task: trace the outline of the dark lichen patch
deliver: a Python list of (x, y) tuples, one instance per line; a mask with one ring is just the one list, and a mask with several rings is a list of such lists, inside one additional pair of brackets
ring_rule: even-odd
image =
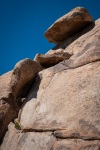
[(72, 133), (72, 137), (76, 138), (80, 138), (80, 133)]
[(87, 121), (83, 120), (85, 119), (80, 119), (79, 121), (80, 127), (81, 125), (81, 130), (86, 134), (90, 132), (91, 130), (91, 132), (96, 134), (99, 135), (100, 135), (100, 131), (99, 130), (96, 126), (92, 124)]
[(54, 119), (51, 123), (51, 125), (55, 126), (58, 125), (57, 121), (55, 120)]
[(67, 146), (61, 145), (55, 148), (57, 149), (54, 150), (70, 150), (72, 149)]
[(100, 150), (100, 145), (94, 144), (92, 145), (88, 145), (80, 148), (80, 150)]

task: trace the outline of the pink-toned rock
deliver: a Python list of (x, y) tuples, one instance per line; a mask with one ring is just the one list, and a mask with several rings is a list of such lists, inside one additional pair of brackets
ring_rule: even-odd
[(21, 133), (21, 131), (20, 130), (16, 130), (13, 123), (11, 123), (9, 124), (9, 128), (8, 132), (7, 132), (3, 142), (1, 146), (0, 150), (51, 150), (56, 140), (57, 139), (53, 136), (52, 132), (43, 132), (45, 133), (33, 132)]
[(0, 77), (0, 139), (1, 139), (5, 131), (6, 129), (7, 131), (7, 126), (11, 121), (12, 120), (16, 117), (17, 117), (18, 109), (17, 103), (14, 102), (14, 99), (12, 95), (10, 83), (12, 74), (12, 71), (9, 72), (1, 76)]
[(58, 140), (53, 147), (53, 150), (99, 150), (100, 148), (100, 141), (99, 140), (93, 141), (86, 141), (79, 139), (67, 139), (69, 140), (64, 139), (62, 140)]
[(72, 10), (72, 11), (60, 18), (56, 21), (55, 21), (53, 25), (48, 28), (44, 35), (45, 35), (45, 36), (48, 40), (50, 42), (59, 43), (69, 37), (73, 35), (74, 35), (87, 26), (92, 22), (93, 22), (93, 19), (85, 8), (81, 7), (76, 7), (76, 8)]
[[(53, 147), (54, 150), (64, 148), (62, 149), (67, 149), (69, 146), (69, 149), (73, 150), (74, 146), (76, 148), (75, 150), (81, 149), (85, 150), (86, 149), (93, 149), (95, 150), (100, 148), (100, 107), (100, 103), (99, 99), (100, 95), (99, 88), (100, 90), (100, 52), (99, 45), (100, 41), (99, 37), (100, 33), (100, 21), (97, 20), (93, 29), (87, 32), (83, 31), (85, 33), (80, 37), (79, 37), (74, 41), (67, 46), (66, 41), (64, 41), (66, 46), (64, 51), (72, 55), (70, 58), (48, 69), (46, 69), (40, 72), (35, 80), (34, 84), (27, 96), (27, 100), (23, 106), (20, 115), (19, 120), (22, 127), (24, 131), (51, 131), (56, 138), (61, 139), (65, 138), (65, 140), (61, 140), (55, 143)], [(57, 51), (62, 52), (61, 48), (59, 43), (58, 49), (55, 50), (55, 54)], [(54, 49), (45, 54), (51, 55), (54, 53)], [(83, 140), (92, 140), (87, 142)], [(76, 138), (80, 139), (75, 141)], [(41, 83), (37, 78), (41, 80)]]
[[(56, 47), (49, 51), (44, 55), (38, 55), (35, 62), (27, 59), (18, 63), (15, 67), (13, 72), (9, 73), (1, 79), (2, 83), (7, 77), (8, 81), (5, 85), (0, 85), (2, 90), (5, 89), (1, 94), (1, 104), (3, 104), (1, 108), (0, 119), (1, 127), (3, 126), (5, 120), (9, 119), (9, 114), (13, 113), (12, 109), (17, 107), (13, 105), (17, 101), (16, 97), (23, 97), (23, 90), (26, 95), (25, 100), (19, 112), (18, 118), (16, 124), (21, 127), (21, 130), (16, 130), (12, 122), (9, 126), (9, 130), (6, 134), (2, 143), (1, 150), (14, 150), (12, 149), (21, 150), (33, 149), (36, 150), (100, 150), (100, 19), (93, 23), (79, 33), (71, 37), (57, 45)], [(61, 62), (55, 65), (57, 59), (58, 62), (58, 55), (62, 60), (62, 54), (66, 54), (70, 56), (70, 58), (66, 58)], [(55, 66), (42, 70), (42, 67), (37, 62), (39, 62), (44, 65), (49, 65), (53, 62)], [(82, 8), (77, 8), (75, 9), (84, 13), (88, 13)], [(28, 93), (25, 87), (31, 85), (29, 84), (33, 83)], [(8, 119), (3, 120), (1, 116), (3, 116)], [(13, 98), (8, 101), (9, 96), (11, 98)], [(7, 97), (5, 100), (4, 97)], [(11, 86), (9, 89), (9, 85)], [(9, 106), (11, 107), (9, 110)]]
[(95, 27), (90, 31), (82, 36), (76, 40), (71, 44), (67, 47), (66, 47), (64, 51), (70, 53), (70, 54), (73, 53), (69, 60), (67, 62), (67, 59), (64, 63), (68, 66), (72, 68), (78, 67), (92, 62), (100, 60), (100, 19), (95, 22)]
[[(54, 131), (55, 136), (62, 138), (68, 138), (75, 137), (73, 138), (92, 139), (100, 139), (100, 100), (99, 102), (100, 93), (99, 91), (100, 87), (100, 37), (99, 39), (100, 33), (100, 20), (97, 20), (93, 28), (87, 32), (83, 31), (84, 34), (79, 37), (69, 45), (65, 43), (68, 41), (64, 41), (66, 46), (64, 51), (72, 55), (69, 59), (65, 60), (54, 66), (39, 73), (40, 78), (42, 79), (39, 86), (39, 90), (34, 93), (34, 85), (27, 97), (27, 103), (23, 106), (21, 115), (20, 120), (23, 130), (30, 130), (30, 129), (43, 131), (47, 130)], [(63, 47), (59, 44), (57, 50), (56, 48), (55, 53), (59, 49)], [(55, 51), (50, 50), (47, 54), (51, 54)], [(86, 31), (89, 29), (85, 29)], [(34, 98), (34, 94), (36, 95)], [(32, 96), (33, 92), (33, 98)]]
[[(100, 137), (100, 103), (99, 99), (100, 95), (99, 88), (100, 90), (100, 61), (97, 62), (85, 65), (81, 67), (74, 69), (64, 70), (60, 72), (56, 73), (52, 72), (51, 68), (42, 72), (41, 71), (42, 79), (39, 89), (39, 91), (38, 89), (36, 98), (34, 100), (34, 97), (29, 100), (23, 108), (20, 121), (21, 125), (24, 130), (31, 130), (29, 129), (38, 130), (65, 130), (69, 131), (68, 135), (72, 134), (71, 133), (70, 131), (73, 131), (73, 134), (76, 133), (80, 135), (80, 138), (84, 133), (85, 137), (89, 138), (91, 135), (91, 138), (99, 139)], [(32, 90), (31, 93), (32, 95)]]
[(99, 150), (100, 148), (100, 140), (94, 140), (88, 141), (90, 140), (74, 139), (62, 139), (56, 138), (53, 134), (53, 132), (29, 132), (23, 133), (19, 130), (16, 130), (13, 123), (10, 123), (8, 127), (9, 129), (5, 136), (2, 144), (0, 148), (0, 150), (32, 150), (32, 149), (37, 150)]
[(11, 71), (1, 76), (0, 77), (0, 139), (1, 139), (4, 133), (7, 129), (8, 124), (15, 118), (17, 117), (20, 106), (19, 103), (21, 103), (21, 97), (26, 96), (27, 92), (32, 84), (34, 78), (37, 73), (42, 69), (41, 65), (29, 59), (25, 59), (17, 63), (13, 71)]

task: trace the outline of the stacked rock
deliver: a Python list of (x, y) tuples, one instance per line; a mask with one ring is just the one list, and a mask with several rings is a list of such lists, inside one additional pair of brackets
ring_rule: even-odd
[[(12, 86), (12, 93), (14, 98), (23, 95), (23, 90), (26, 97), (20, 110), (18, 117), (18, 121), (20, 128), (16, 130), (14, 123), (10, 123), (8, 127), (8, 131), (4, 138), (1, 146), (1, 150), (66, 150), (100, 150), (100, 19), (94, 22), (93, 19), (85, 8), (81, 7), (77, 7), (70, 12), (59, 19), (44, 33), (49, 42), (53, 42), (57, 44), (54, 48), (50, 50), (45, 54), (37, 54), (33, 62), (26, 59), (26, 66), (24, 62), (20, 62), (21, 64), (17, 64), (13, 72), (2, 76), (0, 80), (10, 77), (11, 79), (10, 85), (7, 81), (4, 87)], [(26, 93), (25, 87), (27, 84), (30, 85), (27, 92)], [(12, 121), (11, 117), (8, 122)], [(22, 69), (19, 69), (21, 65)]]

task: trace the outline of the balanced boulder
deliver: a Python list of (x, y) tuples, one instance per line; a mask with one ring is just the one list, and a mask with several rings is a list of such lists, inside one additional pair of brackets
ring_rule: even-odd
[(59, 43), (69, 37), (76, 34), (77, 33), (87, 26), (92, 22), (93, 22), (93, 19), (85, 8), (81, 7), (76, 7), (76, 8), (72, 10), (72, 11), (58, 19), (59, 20), (55, 21), (53, 25), (48, 28), (44, 35), (45, 35), (45, 36), (48, 40), (49, 42), (58, 43)]
[(12, 87), (12, 92), (14, 96), (15, 97), (19, 96), (23, 90), (23, 86), (25, 88), (24, 86), (26, 85), (26, 87), (28, 83), (32, 82), (32, 81), (37, 73), (42, 70), (42, 66), (38, 63), (27, 58), (25, 59), (20, 61), (16, 64), (12, 73), (11, 85)]

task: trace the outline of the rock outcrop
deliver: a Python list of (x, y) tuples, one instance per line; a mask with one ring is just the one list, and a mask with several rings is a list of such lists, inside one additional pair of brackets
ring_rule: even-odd
[[(7, 82), (3, 86), (4, 91), (2, 92), (1, 97), (6, 96), (8, 101), (9, 94), (9, 90), (10, 86), (12, 87), (12, 93), (13, 97), (25, 97), (25, 100), (22, 105), (19, 112), (17, 122), (20, 128), (16, 129), (16, 123), (10, 123), (6, 134), (1, 145), (1, 150), (15, 150), (32, 150), (30, 149), (39, 150), (100, 150), (100, 19), (94, 22), (92, 18), (89, 14), (86, 9), (78, 7), (62, 18), (58, 19), (50, 29), (50, 33), (54, 32), (51, 36), (48, 29), (45, 33), (48, 33), (48, 40), (54, 42), (59, 43), (45, 54), (37, 54), (33, 62), (27, 59), (23, 64), (23, 61), (17, 64), (13, 71), (9, 72), (7, 76), (3, 75), (2, 82), (7, 78), (11, 79), (4, 82)], [(61, 22), (60, 30), (54, 31), (54, 27), (57, 27)], [(66, 23), (63, 30), (63, 18), (65, 18)], [(69, 22), (71, 22), (73, 26), (68, 26)], [(13, 102), (9, 98), (9, 105)], [(28, 90), (25, 88), (28, 83)], [(65, 33), (70, 33), (67, 37)], [(74, 29), (78, 25), (79, 28)], [(57, 40), (56, 35), (59, 35)], [(12, 108), (16, 107), (14, 104)], [(27, 61), (29, 65), (27, 66)], [(61, 36), (61, 39), (58, 38)], [(44, 68), (42, 71), (42, 67)], [(2, 83), (0, 86), (2, 87)]]
[(78, 7), (72, 10), (72, 11), (60, 18), (55, 22), (54, 23), (45, 33), (46, 34), (44, 34), (46, 38), (47, 38), (49, 42), (58, 43), (59, 43), (65, 39), (69, 37), (83, 29), (85, 27), (92, 22), (93, 22), (93, 19), (85, 8), (81, 7)]
[(24, 96), (26, 96), (29, 89), (32, 84), (32, 82), (35, 76), (38, 72), (42, 70), (42, 69), (41, 65), (29, 59), (24, 59), (16, 64), (14, 70), (9, 72), (5, 74), (0, 77), (0, 140), (4, 133), (7, 129), (8, 124), (15, 118), (18, 116), (18, 112), (20, 108), (21, 100)]
[[(81, 136), (88, 139), (91, 138), (100, 138), (100, 128), (99, 124), (100, 114), (100, 106), (99, 102), (100, 92), (99, 94), (100, 86), (100, 71), (99, 66), (100, 68), (100, 62), (96, 62), (94, 63), (88, 64), (78, 68), (74, 69), (65, 69), (61, 71), (55, 72), (50, 68), (42, 72), (41, 71), (42, 79), (37, 94), (37, 98), (38, 99), (34, 100), (34, 97), (29, 101), (26, 104), (23, 108), (20, 121), (23, 130), (40, 130), (54, 131), (58, 130), (58, 132), (62, 130), (66, 130), (65, 132), (67, 133), (66, 137), (70, 137), (70, 134), (81, 137)], [(27, 97), (28, 101), (28, 96), (30, 97), (31, 92)], [(63, 138), (63, 134), (61, 133), (62, 138)], [(34, 91), (35, 90), (30, 91), (33, 93)], [(88, 129), (87, 131), (85, 130)]]

